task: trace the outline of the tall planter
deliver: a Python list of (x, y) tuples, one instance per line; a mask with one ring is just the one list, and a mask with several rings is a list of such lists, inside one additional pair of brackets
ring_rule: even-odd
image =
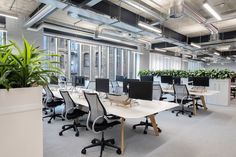
[(42, 114), (41, 110), (42, 106), (42, 87), (31, 87), (29, 88), (13, 88), (8, 91), (4, 89), (0, 89), (0, 123), (1, 127), (0, 132), (0, 153), (2, 157), (43, 157), (43, 137)]
[(226, 106), (230, 105), (230, 83), (231, 85), (230, 79), (210, 79), (209, 81), (209, 85), (208, 89), (213, 90), (219, 91), (219, 93), (217, 94), (215, 94), (211, 96), (207, 96), (206, 99), (206, 103), (209, 104), (217, 105)]

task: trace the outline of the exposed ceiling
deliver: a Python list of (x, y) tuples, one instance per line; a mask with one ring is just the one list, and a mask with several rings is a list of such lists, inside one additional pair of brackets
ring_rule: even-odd
[[(89, 30), (95, 34), (99, 31), (115, 36), (121, 39), (127, 38), (132, 41), (137, 42), (137, 39), (144, 40), (146, 41), (140, 43), (153, 44), (167, 42), (175, 45), (165, 49), (169, 51), (198, 54), (212, 53), (215, 51), (220, 51), (222, 56), (229, 55), (235, 55), (230, 51), (224, 48), (224, 46), (230, 46), (234, 45), (236, 41), (230, 41), (230, 43), (225, 43), (224, 38), (220, 38), (219, 42), (220, 46), (214, 46), (214, 41), (210, 41), (210, 36), (209, 28), (205, 26), (209, 24), (211, 25), (221, 32), (236, 31), (236, 5), (235, 0), (210, 0), (206, 1), (221, 15), (222, 20), (218, 21), (209, 14), (203, 7), (204, 0), (185, 0), (184, 3), (188, 4), (192, 9), (205, 19), (204, 23), (199, 23), (184, 9), (182, 16), (178, 18), (170, 18), (169, 15), (170, 8), (176, 3), (184, 0), (102, 0), (58, 0), (54, 2), (65, 3), (64, 7), (48, 14), (43, 20), (46, 21), (53, 21), (62, 23), (84, 29)], [(0, 10), (13, 13), (27, 18), (42, 2), (46, 4), (51, 0), (0, 0)], [(163, 33), (159, 35), (141, 28), (137, 26), (138, 21), (144, 21), (148, 23), (156, 23), (155, 26), (162, 29)], [(205, 49), (195, 49), (188, 44), (193, 41), (202, 42), (211, 42), (207, 46), (201, 43)], [(128, 4), (128, 1), (134, 1), (140, 7), (147, 8), (148, 12)], [(70, 12), (78, 14), (75, 17), (71, 16)], [(87, 11), (88, 14), (84, 13), (80, 15), (81, 11)], [(207, 41), (202, 40), (203, 36)], [(95, 11), (99, 15), (95, 16)], [(93, 20), (96, 16), (98, 20)], [(235, 38), (234, 36), (229, 39)]]
[(8, 13), (13, 13), (19, 16), (28, 16), (41, 4), (37, 1), (39, 0), (1, 0), (0, 3), (0, 10)]

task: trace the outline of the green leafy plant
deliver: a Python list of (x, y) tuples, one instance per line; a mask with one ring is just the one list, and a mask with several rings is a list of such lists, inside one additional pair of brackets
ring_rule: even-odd
[(212, 79), (226, 79), (231, 78), (236, 76), (236, 73), (227, 69), (222, 70), (216, 69), (200, 69), (198, 70), (193, 71), (179, 70), (158, 70), (154, 71), (146, 70), (140, 71), (139, 74), (141, 76), (145, 75), (162, 76), (166, 75), (167, 76), (172, 76), (185, 78), (190, 77), (197, 76), (204, 77), (208, 77)]
[[(7, 88), (5, 89), (14, 88), (28, 87), (35, 86), (44, 85), (48, 83), (48, 79), (52, 73), (61, 73), (61, 70), (55, 65), (60, 63), (53, 61), (49, 61), (47, 58), (48, 55), (43, 51), (31, 44), (24, 38), (23, 39), (23, 48), (21, 49), (18, 44), (13, 41), (10, 41), (11, 44), (6, 46), (1, 46), (0, 49), (1, 54), (0, 61), (0, 88)], [(57, 55), (49, 55), (52, 56), (59, 56)]]

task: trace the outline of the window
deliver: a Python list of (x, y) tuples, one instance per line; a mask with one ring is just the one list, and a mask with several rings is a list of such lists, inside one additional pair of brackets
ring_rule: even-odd
[(90, 60), (89, 55), (89, 53), (84, 53), (84, 67), (89, 67)]
[(99, 65), (99, 53), (97, 51), (95, 54), (95, 67), (98, 67)]

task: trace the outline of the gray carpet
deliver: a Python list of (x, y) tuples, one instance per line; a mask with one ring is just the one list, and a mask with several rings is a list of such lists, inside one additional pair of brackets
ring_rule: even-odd
[[(125, 129), (125, 141), (126, 147), (124, 157), (203, 157), (236, 157), (236, 105), (232, 105), (229, 107), (214, 106), (208, 105), (209, 110), (206, 112), (199, 110), (197, 115), (191, 118), (181, 115), (177, 117), (169, 111), (162, 112), (157, 115), (157, 121), (163, 132), (157, 137), (153, 135), (152, 129), (149, 129), (148, 135), (142, 134), (143, 128), (137, 128), (136, 130), (132, 130), (132, 125), (139, 122), (142, 119), (127, 119)], [(54, 121), (50, 124), (47, 124), (47, 120), (44, 120), (44, 157), (98, 157), (99, 155), (100, 147), (88, 149), (86, 155), (82, 155), (81, 151), (83, 147), (89, 145), (91, 140), (95, 137), (100, 138), (100, 134), (94, 134), (91, 132), (84, 129), (80, 129), (80, 136), (75, 138), (73, 130), (65, 132), (63, 136), (58, 136), (58, 132), (60, 131), (62, 125), (66, 123), (59, 120)], [(120, 134), (120, 127), (116, 126), (114, 129), (110, 129), (105, 132), (106, 139), (107, 138), (115, 137), (117, 145), (119, 144)], [(114, 157), (118, 156), (114, 150), (110, 148), (106, 148), (103, 154), (104, 157)]]

